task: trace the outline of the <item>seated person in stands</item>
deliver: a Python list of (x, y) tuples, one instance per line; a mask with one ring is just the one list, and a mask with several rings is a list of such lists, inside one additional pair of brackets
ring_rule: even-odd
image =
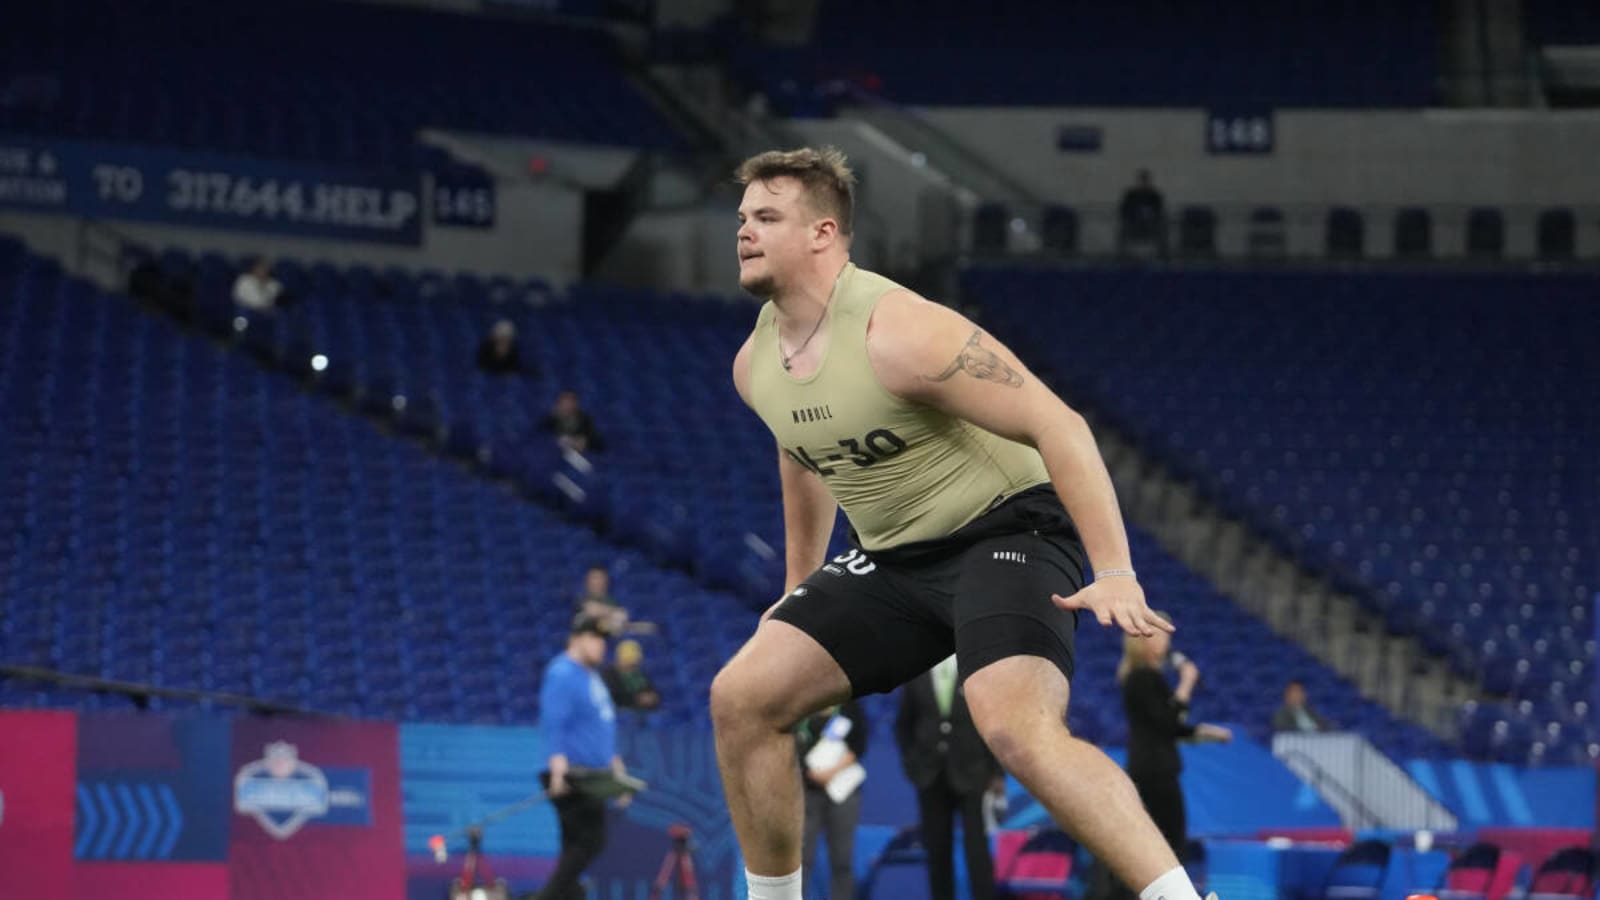
[(564, 390), (559, 394), (551, 411), (544, 416), (540, 423), (541, 429), (554, 434), (562, 447), (581, 453), (588, 452), (604, 452), (604, 443), (588, 413), (581, 408), (577, 394), (570, 390)]
[(621, 708), (648, 711), (659, 708), (661, 701), (660, 694), (641, 666), (643, 654), (639, 641), (630, 639), (618, 642), (614, 655), (614, 664), (603, 671), (603, 677), (616, 705)]
[(480, 345), (477, 355), (477, 365), (480, 370), (490, 375), (524, 374), (532, 376), (537, 374), (536, 366), (522, 362), (517, 342), (515, 324), (508, 320), (499, 320), (492, 328), (489, 334)]
[(627, 624), (627, 614), (612, 594), (609, 573), (606, 568), (596, 565), (589, 568), (585, 574), (583, 591), (576, 601), (577, 612), (603, 622), (609, 634), (620, 634)]
[(260, 312), (271, 312), (284, 303), (282, 284), (272, 277), (271, 261), (263, 257), (255, 260), (249, 269), (238, 276), (233, 286), (233, 300), (239, 306), (248, 310)]
[(577, 612), (599, 620), (604, 623), (609, 634), (618, 635), (625, 633), (655, 633), (656, 625), (648, 622), (631, 622), (628, 613), (612, 595), (609, 573), (604, 567), (596, 565), (589, 568), (585, 574), (584, 587), (576, 602)]
[(1333, 730), (1330, 722), (1310, 709), (1307, 703), (1306, 689), (1299, 680), (1291, 680), (1284, 686), (1283, 703), (1275, 713), (1272, 720), (1273, 732), (1317, 732)]
[(1167, 233), (1164, 197), (1153, 185), (1150, 172), (1144, 168), (1137, 172), (1135, 185), (1125, 190), (1119, 206), (1118, 249), (1124, 253), (1152, 248), (1158, 255), (1165, 256), (1167, 248)]

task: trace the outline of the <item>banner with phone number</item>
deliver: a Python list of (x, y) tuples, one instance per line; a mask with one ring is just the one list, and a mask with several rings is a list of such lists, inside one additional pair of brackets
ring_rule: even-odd
[(421, 244), (422, 179), (419, 172), (376, 172), (163, 149), (66, 141), (41, 141), (0, 137), (0, 206), (94, 217), (411, 245)]

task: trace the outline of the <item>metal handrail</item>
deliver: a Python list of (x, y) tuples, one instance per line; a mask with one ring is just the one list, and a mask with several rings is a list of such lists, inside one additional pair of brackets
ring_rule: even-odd
[(48, 683), (72, 690), (128, 695), (141, 708), (152, 697), (192, 700), (206, 700), (222, 705), (242, 707), (250, 711), (266, 714), (330, 718), (345, 718), (341, 715), (313, 710), (287, 703), (241, 694), (170, 687), (63, 672), (39, 666), (0, 664), (0, 678)]
[(1302, 761), (1311, 772), (1313, 789), (1321, 793), (1324, 785), (1333, 788), (1343, 802), (1348, 803), (1356, 815), (1360, 817), (1358, 828), (1378, 827), (1381, 823), (1379, 817), (1368, 808), (1353, 791), (1341, 784), (1313, 757), (1303, 751), (1291, 748), (1280, 751), (1277, 755), (1286, 763), (1291, 759)]

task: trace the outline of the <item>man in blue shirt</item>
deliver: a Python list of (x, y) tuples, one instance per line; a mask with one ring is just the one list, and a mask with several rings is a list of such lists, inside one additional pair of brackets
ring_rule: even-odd
[[(618, 775), (626, 774), (624, 764), (616, 752), (615, 712), (611, 696), (598, 670), (605, 658), (607, 635), (603, 618), (581, 613), (573, 621), (565, 651), (550, 662), (544, 670), (540, 696), (541, 722), (550, 749), (547, 789), (557, 811), (562, 844), (557, 865), (541, 895), (541, 900), (581, 900), (585, 895), (578, 879), (603, 848), (606, 840), (605, 799), (574, 787), (580, 773), (606, 769)], [(619, 799), (619, 806), (627, 802), (626, 795)]]

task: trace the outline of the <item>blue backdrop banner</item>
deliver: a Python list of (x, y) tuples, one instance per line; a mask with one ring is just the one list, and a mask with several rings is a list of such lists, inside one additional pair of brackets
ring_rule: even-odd
[(373, 172), (154, 148), (76, 142), (0, 138), (0, 206), (102, 218), (158, 222), (192, 227), (221, 228), (412, 245), (421, 244), (421, 180), (419, 172)]
[(1497, 826), (1593, 829), (1595, 822), (1596, 771), (1588, 767), (1525, 768), (1463, 760), (1411, 760), (1406, 767), (1409, 774), (1433, 796), (1458, 815), (1462, 828)]

